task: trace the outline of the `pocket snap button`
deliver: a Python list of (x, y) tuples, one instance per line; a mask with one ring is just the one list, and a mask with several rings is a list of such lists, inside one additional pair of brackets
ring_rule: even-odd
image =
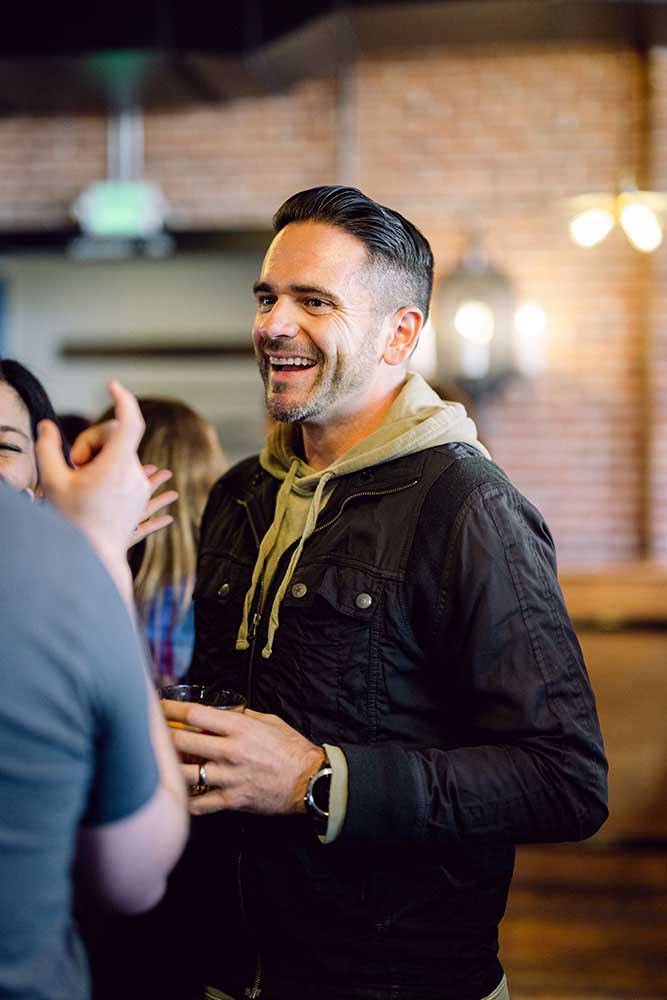
[(356, 607), (362, 610), (366, 610), (371, 606), (373, 602), (373, 598), (367, 593), (361, 593), (356, 596), (355, 601)]
[(223, 599), (228, 597), (231, 590), (231, 586), (228, 582), (224, 582), (221, 586), (218, 591), (218, 596)]
[(294, 598), (301, 598), (305, 596), (307, 592), (307, 585), (301, 582), (298, 582), (293, 585), (291, 589), (291, 593)]

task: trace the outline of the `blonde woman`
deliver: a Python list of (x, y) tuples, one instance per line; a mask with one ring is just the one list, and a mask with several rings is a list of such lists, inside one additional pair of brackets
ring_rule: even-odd
[(181, 677), (188, 668), (194, 640), (194, 623), (192, 601), (200, 521), (210, 488), (225, 469), (225, 460), (214, 428), (185, 403), (173, 398), (139, 398), (139, 404), (147, 427), (138, 450), (142, 463), (171, 469), (173, 474), (168, 488), (178, 490), (179, 497), (170, 509), (174, 523), (165, 531), (152, 535), (131, 550), (129, 557), (134, 577), (135, 600), (151, 653), (155, 682), (160, 685), (171, 683)]

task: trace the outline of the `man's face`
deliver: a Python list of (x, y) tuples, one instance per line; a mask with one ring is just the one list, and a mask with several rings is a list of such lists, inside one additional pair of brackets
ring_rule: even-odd
[(367, 264), (365, 246), (357, 239), (339, 228), (315, 222), (291, 223), (276, 236), (265, 257), (260, 278), (255, 287), (257, 309), (253, 329), (253, 344), (266, 391), (267, 408), (272, 418), (282, 421), (327, 422), (348, 418), (360, 410), (382, 375), (383, 317), (377, 303), (377, 276)]
[(33, 438), (29, 413), (22, 400), (11, 386), (5, 382), (0, 382), (0, 477), (16, 490), (28, 490), (33, 493), (37, 486), (37, 471)]

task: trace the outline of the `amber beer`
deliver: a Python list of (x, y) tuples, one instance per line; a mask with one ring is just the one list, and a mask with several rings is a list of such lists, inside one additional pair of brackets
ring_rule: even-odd
[[(171, 700), (206, 705), (220, 710), (235, 711), (244, 711), (246, 706), (246, 700), (244, 696), (237, 692), (226, 689), (221, 689), (211, 686), (188, 684), (179, 684), (162, 687), (159, 691), (160, 700)], [(185, 730), (198, 733), (206, 731), (177, 721), (167, 719), (167, 723), (170, 728)], [(182, 763), (202, 763), (202, 759), (196, 755), (180, 753)]]

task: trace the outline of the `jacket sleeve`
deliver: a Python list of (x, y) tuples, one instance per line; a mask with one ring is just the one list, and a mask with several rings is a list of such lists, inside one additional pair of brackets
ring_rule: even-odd
[(414, 748), (395, 744), (368, 746), (341, 745), (349, 766), (348, 810), (338, 843), (412, 844), (552, 842), (583, 839), (594, 834), (606, 818), (606, 763), (593, 692), (557, 580), (553, 541), (538, 511), (512, 487), (492, 485), (476, 490), (463, 505), (453, 529), (439, 588), (438, 603), (430, 602), (432, 628), (429, 658), (442, 699), (452, 699), (458, 721), (456, 746), (448, 748)]

